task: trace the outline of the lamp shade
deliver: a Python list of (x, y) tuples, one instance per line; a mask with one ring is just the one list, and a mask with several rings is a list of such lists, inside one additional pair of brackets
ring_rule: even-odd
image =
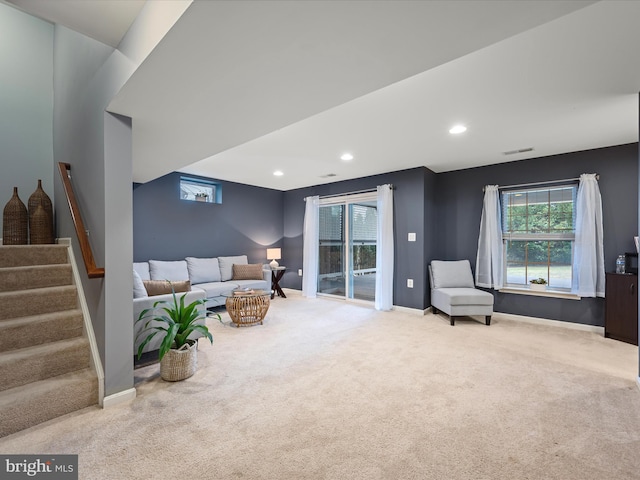
[(267, 251), (267, 259), (272, 259), (270, 260), (277, 259), (281, 259), (281, 249), (279, 248), (268, 248)]
[(268, 248), (267, 251), (267, 259), (271, 259), (272, 261), (270, 264), (271, 268), (278, 268), (279, 264), (278, 265), (277, 259), (281, 259), (281, 249), (279, 248)]

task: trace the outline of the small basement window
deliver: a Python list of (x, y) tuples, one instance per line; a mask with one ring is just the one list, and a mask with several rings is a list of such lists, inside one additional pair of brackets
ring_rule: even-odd
[(186, 177), (180, 177), (180, 198), (183, 200), (222, 204), (222, 188), (221, 184), (211, 181)]

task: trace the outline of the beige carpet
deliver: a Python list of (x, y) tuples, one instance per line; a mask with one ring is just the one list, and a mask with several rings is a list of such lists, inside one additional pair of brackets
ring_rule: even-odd
[(521, 323), (496, 314), (490, 327), (472, 320), (460, 320), (453, 328), (443, 316), (380, 312), (368, 308), (325, 299), (308, 300), (289, 290), (287, 299), (275, 298), (264, 325), (239, 329), (213, 321), (214, 346), (201, 340), (198, 373), (186, 381), (173, 384), (161, 381), (157, 364), (137, 371), (138, 397), (134, 402), (107, 410), (88, 408), (0, 440), (0, 453), (78, 453), (80, 479), (439, 479), (498, 479), (627, 480), (640, 477), (640, 392), (637, 386), (638, 348), (587, 332)]

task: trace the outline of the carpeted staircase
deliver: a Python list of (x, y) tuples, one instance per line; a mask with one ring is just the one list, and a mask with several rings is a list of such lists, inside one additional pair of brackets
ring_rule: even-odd
[(78, 293), (72, 279), (72, 268), (68, 258), (68, 250), (66, 245), (22, 245), (18, 246), (0, 246), (0, 437), (5, 436), (68, 413), (98, 403), (98, 380), (90, 364), (90, 345), (83, 333), (83, 315), (78, 306)]

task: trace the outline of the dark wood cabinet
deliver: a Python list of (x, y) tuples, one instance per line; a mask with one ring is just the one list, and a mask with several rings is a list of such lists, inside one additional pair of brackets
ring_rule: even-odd
[(626, 274), (606, 273), (606, 280), (605, 303), (605, 337), (633, 344), (638, 346), (638, 276), (633, 274)]

